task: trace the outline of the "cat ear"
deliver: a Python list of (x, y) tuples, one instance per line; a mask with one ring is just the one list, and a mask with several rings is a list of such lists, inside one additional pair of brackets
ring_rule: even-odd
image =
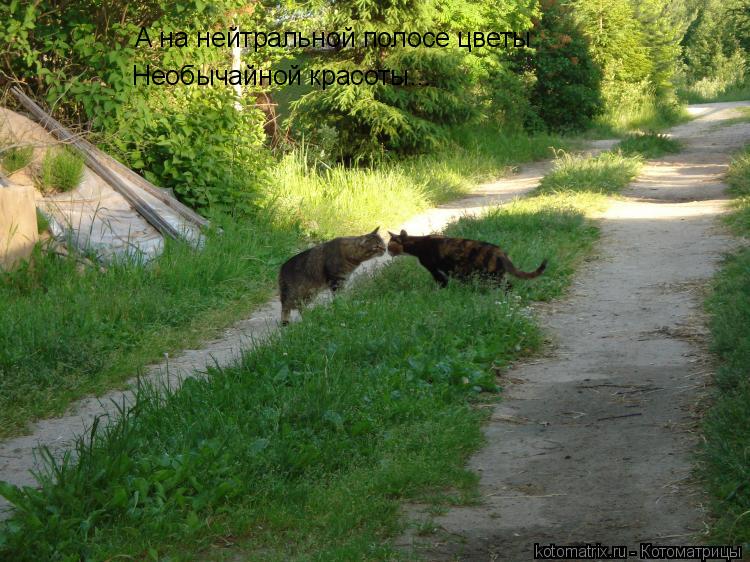
[(372, 235), (377, 234), (379, 230), (379, 226), (375, 228), (370, 234)]
[(404, 237), (407, 236), (407, 232), (406, 231), (402, 229), (400, 233), (400, 236)]
[(392, 238), (396, 238), (398, 235), (390, 231), (388, 231), (389, 236)]

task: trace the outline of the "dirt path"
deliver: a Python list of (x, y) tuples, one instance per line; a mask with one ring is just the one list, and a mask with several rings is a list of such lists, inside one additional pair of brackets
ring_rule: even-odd
[(495, 409), (486, 430), (487, 446), (470, 461), (470, 468), (480, 474), (481, 505), (453, 509), (434, 521), (439, 532), (426, 537), (405, 536), (400, 544), (416, 547), (426, 560), (513, 561), (533, 560), (533, 543), (627, 545), (631, 548), (646, 540), (661, 544), (691, 544), (700, 540), (705, 514), (701, 492), (691, 481), (696, 436), (694, 407), (711, 377), (711, 366), (704, 348), (706, 330), (701, 312), (703, 287), (732, 241), (721, 229), (717, 217), (727, 209), (722, 176), (732, 153), (750, 140), (750, 122), (721, 128), (720, 121), (737, 116), (731, 108), (740, 104), (710, 104), (690, 108), (703, 116), (672, 131), (686, 145), (684, 152), (649, 163), (636, 181), (602, 217), (601, 259), (584, 266), (568, 300), (540, 307), (539, 313), (554, 343), (550, 356), (511, 370), (507, 375), (505, 398)]
[[(68, 448), (75, 438), (85, 432), (97, 416), (115, 416), (119, 405), (132, 403), (133, 393), (130, 389), (136, 384), (136, 378), (127, 383), (125, 390), (116, 390), (99, 397), (88, 398), (75, 403), (63, 417), (40, 420), (32, 425), (30, 434), (0, 442), (0, 479), (19, 486), (34, 485), (35, 481), (30, 471), (37, 466), (34, 450), (41, 446), (49, 447), (53, 452), (61, 452)], [(174, 357), (146, 369), (144, 378), (159, 384), (167, 384), (173, 388), (178, 387), (186, 377), (199, 376), (207, 365), (226, 366), (235, 361), (242, 352), (255, 346), (277, 328), (280, 311), (279, 299), (273, 299), (246, 319), (239, 322), (223, 332), (220, 337), (208, 342), (200, 349), (186, 350)], [(402, 227), (415, 234), (424, 234), (441, 229), (447, 224), (463, 215), (477, 213), (490, 206), (505, 202), (528, 193), (551, 167), (550, 161), (525, 165), (519, 173), (505, 179), (481, 185), (467, 197), (430, 210), (407, 221)], [(383, 265), (389, 258), (385, 255), (382, 259), (369, 261), (366, 267), (360, 268), (356, 273), (365, 274)], [(611, 147), (614, 141), (597, 141), (589, 148), (595, 152)], [(8, 516), (8, 503), (0, 496), (0, 520)]]

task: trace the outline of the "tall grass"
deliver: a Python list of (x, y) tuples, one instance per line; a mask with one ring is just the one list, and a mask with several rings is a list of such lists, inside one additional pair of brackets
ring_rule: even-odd
[(265, 197), (265, 203), (283, 220), (297, 221), (308, 235), (320, 238), (364, 232), (373, 228), (376, 220), (388, 226), (396, 226), (407, 218), (434, 205), (468, 193), (476, 183), (498, 178), (506, 173), (508, 167), (514, 164), (552, 156), (554, 148), (566, 147), (565, 139), (551, 135), (508, 135), (496, 130), (475, 129), (456, 131), (451, 146), (440, 153), (393, 161), (385, 160), (373, 166), (361, 167), (346, 167), (340, 164), (330, 164), (316, 160), (304, 146), (287, 154), (273, 170), (271, 186)]
[(661, 99), (657, 97), (647, 82), (633, 84), (616, 84), (605, 86), (605, 110), (595, 121), (589, 135), (608, 136), (620, 136), (637, 131), (660, 131), (690, 119), (683, 106), (675, 100)]
[[(716, 390), (713, 403), (706, 417), (704, 426), (706, 441), (704, 452), (705, 468), (704, 474), (713, 498), (714, 525), (711, 530), (711, 539), (716, 542), (738, 544), (750, 542), (750, 490), (747, 485), (750, 480), (750, 458), (747, 453), (750, 440), (750, 379), (747, 374), (750, 356), (750, 248), (744, 248), (727, 258), (714, 283), (713, 291), (707, 302), (711, 318), (712, 347), (721, 362), (716, 374)], [(750, 146), (732, 161), (727, 181), (735, 198), (735, 211), (730, 217), (730, 223), (737, 234), (750, 236)]]
[(135, 409), (111, 428), (97, 430), (92, 441), (79, 440), (75, 457), (54, 465), (41, 479), (41, 490), (0, 488), (20, 509), (0, 529), (0, 556), (15, 560), (142, 558), (208, 559), (219, 544), (237, 559), (272, 561), (392, 560), (397, 557), (388, 540), (400, 529), (399, 502), (408, 497), (445, 504), (471, 494), (476, 478), (464, 470), (465, 458), (482, 443), (480, 424), (486, 410), (471, 405), (493, 399), (499, 389), (495, 375), (517, 357), (533, 352), (541, 342), (540, 333), (526, 307), (530, 299), (547, 299), (561, 294), (574, 267), (590, 249), (598, 232), (585, 218), (583, 208), (602, 199), (592, 194), (568, 194), (523, 200), (478, 219), (464, 219), (448, 229), (448, 234), (477, 236), (502, 244), (521, 268), (536, 265), (543, 256), (553, 258), (542, 279), (516, 284), (519, 292), (510, 296), (495, 286), (452, 283), (439, 290), (429, 274), (411, 258), (403, 258), (327, 306), (314, 308), (299, 322), (246, 355), (238, 366), (213, 371), (210, 378), (187, 381), (179, 391), (163, 394), (143, 387)]
[(679, 152), (682, 147), (680, 142), (666, 135), (652, 132), (650, 133), (641, 133), (629, 134), (618, 143), (617, 147), (624, 155), (631, 156), (640, 156), (646, 159), (657, 158), (666, 154)]

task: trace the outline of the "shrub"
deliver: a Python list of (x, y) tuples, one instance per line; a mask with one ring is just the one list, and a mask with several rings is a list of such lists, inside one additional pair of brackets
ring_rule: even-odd
[(539, 38), (536, 53), (531, 62), (536, 71), (537, 81), (532, 93), (531, 101), (543, 121), (553, 130), (577, 130), (585, 128), (602, 110), (602, 100), (600, 91), (601, 71), (592, 59), (588, 44), (579, 25), (575, 21), (570, 7), (555, 0), (544, 0), (542, 7), (543, 16), (536, 26), (535, 36)]
[(113, 149), (123, 153), (129, 165), (155, 184), (172, 189), (183, 202), (203, 212), (223, 212), (233, 214), (249, 214), (253, 209), (253, 200), (259, 185), (266, 183), (265, 170), (269, 161), (268, 151), (263, 147), (264, 134), (262, 126), (263, 118), (258, 110), (247, 106), (240, 111), (235, 108), (235, 97), (229, 89), (211, 88), (183, 88), (150, 97), (145, 106), (135, 104), (125, 112), (117, 134), (110, 142)]

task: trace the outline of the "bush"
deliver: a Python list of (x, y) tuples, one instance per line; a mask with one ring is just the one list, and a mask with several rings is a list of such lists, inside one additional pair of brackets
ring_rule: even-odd
[(602, 100), (600, 91), (601, 71), (592, 59), (587, 41), (573, 17), (571, 8), (554, 0), (545, 0), (542, 4), (542, 17), (535, 27), (535, 36), (539, 38), (536, 53), (532, 60), (532, 64), (536, 71), (537, 81), (532, 93), (531, 102), (544, 122), (553, 130), (580, 130), (589, 125), (593, 118), (602, 111)]
[(247, 214), (253, 211), (253, 200), (259, 186), (266, 182), (265, 170), (269, 162), (269, 153), (264, 147), (263, 117), (257, 109), (245, 106), (240, 112), (235, 107), (235, 98), (230, 90), (216, 88), (181, 88), (149, 98), (146, 108), (135, 105), (124, 112), (125, 116), (116, 135), (110, 144), (121, 153), (133, 169), (143, 172), (145, 177), (159, 186), (172, 189), (183, 202), (203, 212), (221, 212), (233, 214)]

